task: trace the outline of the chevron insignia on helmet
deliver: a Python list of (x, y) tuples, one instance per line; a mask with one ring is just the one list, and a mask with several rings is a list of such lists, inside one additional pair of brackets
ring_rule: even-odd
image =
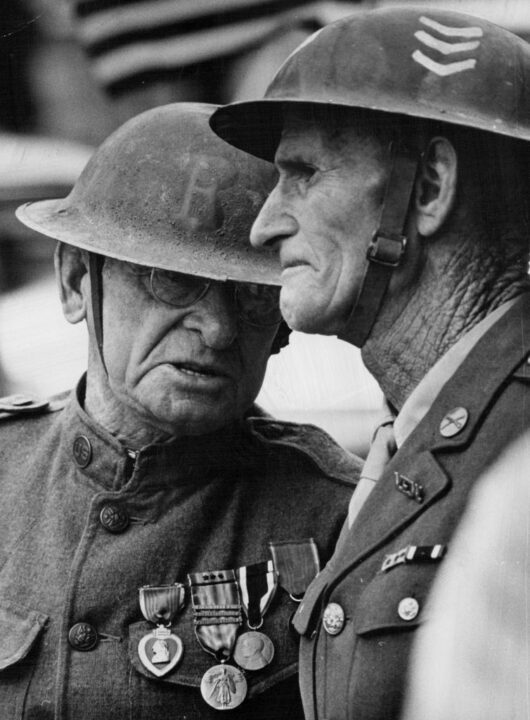
[[(436, 33), (435, 36), (428, 31), (421, 29), (414, 33), (415, 37), (423, 46), (424, 50), (416, 49), (412, 54), (413, 60), (429, 70), (442, 77), (473, 69), (476, 65), (476, 58), (468, 56), (480, 46), (480, 40), (476, 39), (484, 36), (481, 28), (476, 26), (464, 27), (449, 27), (422, 15), (420, 21), (423, 25)], [(469, 57), (449, 62), (440, 62), (432, 57), (431, 49), (450, 60), (451, 55), (458, 53), (464, 53)], [(436, 36), (441, 35), (444, 39)]]

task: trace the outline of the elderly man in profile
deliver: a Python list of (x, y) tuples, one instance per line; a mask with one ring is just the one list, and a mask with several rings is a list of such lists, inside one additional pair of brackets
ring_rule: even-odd
[[(247, 241), (250, 226), (271, 185), (271, 167), (223, 144), (207, 127), (212, 106), (177, 104), (149, 110), (118, 129), (96, 152), (68, 197), (20, 207), (17, 215), (27, 225), (58, 240), (56, 267), (64, 316), (70, 323), (87, 322), (89, 333), (89, 368), (73, 394), (44, 403), (15, 397), (2, 400), (0, 484), (3, 512), (0, 534), (0, 715), (11, 720), (122, 720), (203, 719), (228, 710), (234, 718), (302, 718), (297, 679), (297, 641), (287, 626), (302, 593), (332, 551), (359, 465), (320, 430), (271, 420), (254, 405), (270, 354), (280, 349), (288, 337), (279, 315), (276, 260), (268, 254), (250, 250)], [(266, 649), (249, 664), (245, 648), (253, 643)]]
[(530, 422), (529, 368), (530, 338), (530, 297), (527, 271), (530, 230), (528, 142), (530, 138), (530, 47), (521, 39), (484, 20), (430, 6), (363, 10), (318, 32), (288, 58), (271, 83), (263, 100), (228, 105), (212, 115), (212, 128), (232, 144), (276, 163), (280, 178), (251, 229), (253, 246), (276, 248), (282, 268), (281, 309), (290, 327), (307, 332), (333, 334), (361, 348), (363, 361), (382, 387), (395, 419), (388, 418), (376, 434), (334, 556), (309, 589), (293, 621), (301, 637), (301, 684), (307, 720), (395, 720), (401, 709), (410, 648), (417, 626), (424, 620), (427, 594), (477, 477)]

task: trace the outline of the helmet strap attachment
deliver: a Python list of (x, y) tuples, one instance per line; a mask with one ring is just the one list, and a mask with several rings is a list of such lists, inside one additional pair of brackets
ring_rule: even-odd
[(103, 294), (102, 271), (104, 261), (104, 257), (91, 251), (89, 254), (89, 274), (91, 289), (91, 301), (94, 331), (96, 341), (100, 358), (104, 371), (107, 372), (103, 354), (103, 327), (102, 304)]
[(406, 250), (407, 238), (405, 234), (405, 227), (418, 165), (418, 154), (401, 144), (392, 143), (392, 163), (382, 208), (379, 227), (374, 234), (367, 251), (367, 264), (360, 291), (343, 330), (338, 334), (339, 338), (359, 347), (363, 346), (371, 331), (380, 309), (394, 269), (399, 266)]

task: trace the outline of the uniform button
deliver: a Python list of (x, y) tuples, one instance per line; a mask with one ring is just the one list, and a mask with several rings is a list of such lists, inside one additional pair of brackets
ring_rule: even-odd
[(408, 597), (401, 600), (398, 606), (398, 614), (401, 619), (406, 621), (410, 621), (415, 619), (419, 613), (420, 607), (418, 601), (412, 597)]
[(92, 457), (92, 447), (88, 438), (84, 435), (80, 435), (75, 438), (73, 445), (73, 456), (78, 466), (84, 468), (90, 464)]
[(457, 407), (445, 415), (441, 421), (439, 430), (442, 436), (448, 438), (453, 437), (460, 433), (466, 426), (469, 418), (469, 413), (467, 409), (462, 407)]
[(344, 611), (338, 603), (330, 602), (324, 610), (323, 619), (323, 627), (328, 634), (332, 636), (338, 635), (343, 629), (345, 622), (345, 616)]
[(100, 523), (106, 530), (112, 533), (121, 533), (129, 526), (129, 516), (121, 507), (109, 504), (104, 506), (103, 507), (100, 512)]
[(90, 624), (86, 622), (78, 622), (71, 627), (68, 634), (68, 641), (73, 648), (79, 651), (89, 651), (95, 648), (98, 643), (98, 634), (95, 628)]

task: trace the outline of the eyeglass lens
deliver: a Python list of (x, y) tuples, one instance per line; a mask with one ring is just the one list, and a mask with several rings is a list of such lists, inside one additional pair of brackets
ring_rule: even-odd
[[(197, 302), (205, 296), (214, 281), (209, 279), (156, 268), (152, 268), (150, 275), (151, 291), (155, 298), (164, 303), (176, 307), (187, 307)], [(259, 326), (270, 326), (278, 324), (281, 320), (281, 316), (279, 308), (279, 288), (252, 283), (235, 283), (229, 283), (234, 289), (234, 294), (239, 314), (244, 321)]]

